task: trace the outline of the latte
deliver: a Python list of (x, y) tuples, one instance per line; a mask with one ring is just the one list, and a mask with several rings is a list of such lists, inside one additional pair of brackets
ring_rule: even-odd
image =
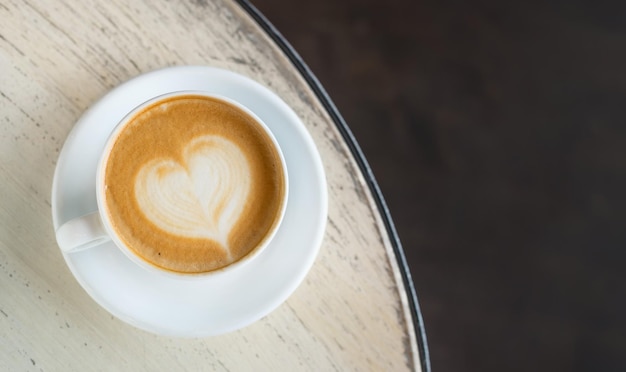
[(203, 273), (219, 269), (235, 263), (253, 252), (271, 235), (279, 222), (286, 198), (286, 179), (280, 153), (272, 139), (254, 117), (232, 104), (217, 98), (196, 94), (187, 94), (165, 98), (149, 105), (133, 115), (112, 140), (107, 159), (103, 164), (104, 185), (103, 196), (105, 213), (116, 235), (135, 254), (145, 261), (164, 270), (182, 273)]

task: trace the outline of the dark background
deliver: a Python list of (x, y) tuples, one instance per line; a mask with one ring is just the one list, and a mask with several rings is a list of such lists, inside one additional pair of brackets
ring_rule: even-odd
[(353, 131), (370, 164), (388, 203), (408, 259), (423, 313), (434, 371), (626, 371), (626, 197), (626, 3), (566, 1), (503, 2), (499, 1), (407, 0), (364, 1), (350, 0), (252, 0), (300, 54), (325, 87)]

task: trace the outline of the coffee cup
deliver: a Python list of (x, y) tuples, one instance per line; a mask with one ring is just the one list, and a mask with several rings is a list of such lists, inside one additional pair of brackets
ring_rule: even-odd
[(252, 260), (269, 244), (279, 228), (286, 209), (288, 190), (287, 166), (278, 143), (267, 126), (251, 110), (228, 98), (198, 91), (181, 91), (158, 96), (140, 105), (125, 116), (109, 136), (101, 154), (96, 175), (97, 211), (71, 220), (60, 226), (56, 232), (57, 240), (63, 252), (69, 254), (98, 246), (110, 240), (136, 264), (154, 272), (183, 277), (202, 277), (231, 270)]

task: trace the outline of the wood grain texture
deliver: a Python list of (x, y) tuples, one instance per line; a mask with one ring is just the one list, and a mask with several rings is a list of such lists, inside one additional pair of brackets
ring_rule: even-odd
[[(335, 125), (292, 64), (244, 11), (231, 1), (154, 1), (120, 2), (6, 1), (0, 4), (0, 302), (0, 370), (118, 370), (356, 370), (419, 370), (416, 340), (405, 291), (391, 245), (365, 181)], [(87, 295), (72, 276), (56, 244), (51, 219), (50, 189), (57, 157), (67, 135), (80, 115), (108, 90), (141, 73), (173, 65), (207, 65), (229, 69), (255, 79), (274, 91), (293, 108), (308, 128), (321, 153), (328, 181), (329, 199), (328, 225), (321, 251), (309, 275), (288, 301), (267, 317), (242, 330), (218, 337), (191, 340), (163, 337), (140, 331), (114, 318)]]

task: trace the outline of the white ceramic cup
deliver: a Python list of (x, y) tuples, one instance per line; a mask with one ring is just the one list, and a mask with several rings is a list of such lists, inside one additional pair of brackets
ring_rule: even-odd
[[(243, 265), (259, 255), (264, 248), (268, 246), (279, 228), (286, 210), (288, 191), (288, 179), (286, 162), (277, 141), (265, 123), (255, 114), (246, 107), (235, 101), (226, 97), (199, 91), (177, 91), (155, 97), (141, 104), (127, 114), (117, 125), (108, 138), (100, 156), (96, 177), (96, 195), (98, 210), (70, 220), (59, 227), (56, 232), (57, 241), (63, 253), (68, 254), (96, 247), (111, 241), (132, 261), (143, 268), (157, 273), (182, 277), (203, 277), (232, 270)], [(105, 166), (116, 138), (133, 119), (135, 115), (147, 107), (159, 101), (182, 95), (199, 95), (224, 101), (251, 116), (266, 133), (271, 140), (279, 155), (284, 177), (284, 195), (278, 217), (278, 221), (265, 236), (261, 243), (245, 256), (223, 268), (195, 274), (179, 273), (158, 267), (144, 260), (125, 244), (116, 232), (105, 210), (104, 190), (105, 180)]]

